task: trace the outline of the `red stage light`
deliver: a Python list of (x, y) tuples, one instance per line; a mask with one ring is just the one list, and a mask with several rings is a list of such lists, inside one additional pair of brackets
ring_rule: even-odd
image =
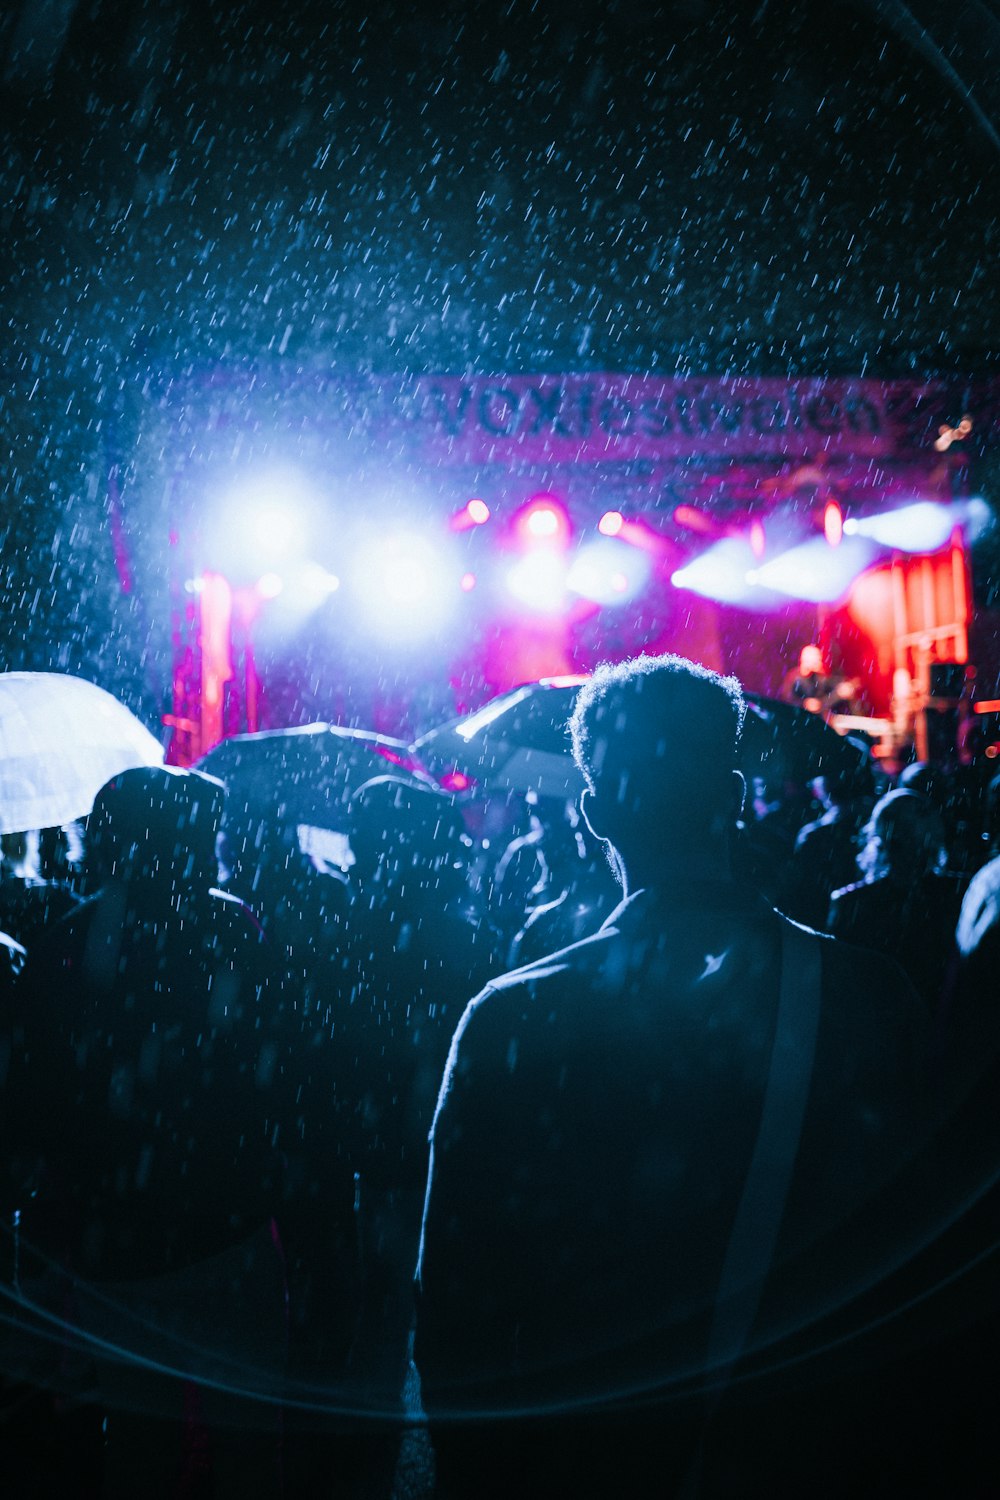
[(609, 511), (602, 516), (598, 524), (598, 529), (601, 534), (608, 536), (615, 536), (620, 533), (624, 524), (623, 515), (618, 511)]
[(831, 547), (835, 547), (839, 545), (842, 539), (844, 527), (841, 506), (835, 501), (829, 501), (824, 508), (823, 527), (826, 540)]
[(491, 513), (489, 507), (483, 500), (476, 498), (469, 501), (466, 510), (471, 521), (477, 526), (489, 521)]
[(692, 506), (685, 504), (680, 504), (673, 510), (673, 519), (676, 525), (684, 527), (706, 535), (718, 535), (720, 530), (718, 521), (711, 515)]
[(763, 558), (766, 546), (766, 539), (763, 525), (758, 519), (751, 523), (749, 539), (751, 550), (754, 556), (759, 559)]

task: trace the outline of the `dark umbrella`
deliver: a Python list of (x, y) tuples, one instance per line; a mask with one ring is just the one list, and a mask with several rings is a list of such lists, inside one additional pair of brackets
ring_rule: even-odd
[(772, 785), (788, 782), (803, 787), (816, 778), (849, 775), (868, 762), (868, 755), (859, 743), (840, 734), (819, 715), (782, 701), (754, 694), (746, 694), (747, 706), (739, 757), (740, 769), (747, 778), (763, 777)]
[(238, 735), (221, 742), (198, 761), (195, 768), (221, 779), (227, 787), (227, 818), (243, 812), (289, 823), (336, 829), (346, 828), (346, 807), (352, 795), (365, 781), (394, 765), (401, 775), (412, 775), (408, 750), (404, 742), (371, 732), (321, 722), (297, 728)]
[[(490, 792), (533, 791), (540, 795), (574, 799), (583, 789), (584, 782), (572, 759), (567, 724), (584, 677), (562, 677), (530, 683), (491, 700), (483, 709), (428, 732), (413, 745), (411, 754), (445, 786), (461, 791), (463, 783), (477, 783)], [(803, 709), (755, 694), (749, 694), (738, 765), (748, 780), (761, 775), (771, 782), (791, 782), (804, 786), (815, 777), (857, 767), (866, 757), (858, 745), (842, 737), (819, 717)]]
[(567, 724), (577, 693), (586, 678), (581, 676), (546, 679), (525, 685), (493, 699), (477, 712), (451, 721), (423, 735), (412, 747), (412, 755), (445, 786), (460, 792), (469, 782), (480, 784), (491, 792), (530, 792), (565, 799), (578, 797), (585, 784), (571, 757)]

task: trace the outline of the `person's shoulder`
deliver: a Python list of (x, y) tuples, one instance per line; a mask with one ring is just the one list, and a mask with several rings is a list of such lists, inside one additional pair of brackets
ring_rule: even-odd
[(467, 1060), (500, 1046), (508, 1049), (513, 1037), (536, 1024), (540, 1017), (552, 1017), (564, 1003), (579, 1003), (586, 973), (599, 967), (608, 945), (617, 934), (615, 927), (605, 923), (599, 931), (552, 954), (492, 978), (467, 1005), (453, 1037), (449, 1062), (453, 1065), (460, 1056)]

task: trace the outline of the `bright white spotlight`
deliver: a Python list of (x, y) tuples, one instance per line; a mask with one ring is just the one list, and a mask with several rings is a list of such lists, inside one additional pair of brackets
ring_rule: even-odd
[(425, 599), (430, 591), (430, 577), (427, 567), (419, 557), (402, 556), (386, 561), (382, 576), (383, 587), (390, 601), (397, 604), (415, 604)]
[(204, 544), (213, 564), (228, 573), (256, 576), (272, 569), (286, 569), (300, 558), (305, 550), (311, 517), (316, 505), (316, 492), (305, 476), (292, 468), (281, 466), (243, 475), (231, 482), (220, 504), (207, 507), (204, 523)]
[(353, 586), (369, 623), (378, 633), (391, 636), (401, 643), (415, 643), (425, 638), (443, 624), (458, 596), (458, 580), (452, 577), (447, 558), (419, 534), (390, 536), (382, 545), (370, 545), (359, 558), (355, 569)]
[(877, 545), (870, 539), (859, 537), (845, 538), (837, 548), (831, 548), (823, 538), (815, 537), (752, 570), (753, 584), (795, 599), (816, 603), (832, 603), (843, 596), (857, 577), (872, 563), (878, 552)]
[(539, 551), (526, 555), (510, 569), (507, 576), (508, 587), (517, 599), (539, 613), (557, 613), (564, 605), (567, 586), (567, 570), (565, 562), (558, 554), (546, 551)]
[(745, 604), (752, 596), (752, 586), (747, 580), (757, 561), (747, 539), (736, 536), (724, 539), (676, 571), (670, 580), (676, 586), (721, 603)]
[(296, 582), (297, 591), (310, 606), (321, 604), (332, 593), (340, 588), (340, 580), (338, 576), (330, 572), (320, 564), (311, 561), (304, 567)]
[(954, 507), (927, 501), (919, 501), (892, 511), (858, 519), (852, 530), (855, 534), (870, 538), (884, 547), (910, 553), (934, 552), (945, 545), (958, 521)]
[(982, 497), (977, 496), (969, 499), (964, 505), (965, 518), (968, 537), (970, 541), (975, 541), (995, 524), (995, 520), (993, 512), (988, 504)]
[(526, 523), (527, 530), (534, 538), (547, 538), (555, 536), (559, 529), (559, 517), (553, 508), (544, 506), (536, 509), (528, 516)]
[(634, 598), (648, 582), (651, 564), (647, 554), (626, 544), (609, 539), (602, 539), (582, 548), (573, 563), (568, 576), (568, 588), (580, 596), (600, 604), (624, 603)]
[(305, 532), (301, 518), (293, 509), (275, 505), (265, 505), (249, 513), (247, 520), (249, 534), (259, 555), (287, 558), (297, 552), (304, 543)]
[(284, 587), (284, 582), (281, 576), (273, 571), (264, 574), (259, 578), (256, 586), (258, 595), (263, 599), (274, 599), (281, 593)]

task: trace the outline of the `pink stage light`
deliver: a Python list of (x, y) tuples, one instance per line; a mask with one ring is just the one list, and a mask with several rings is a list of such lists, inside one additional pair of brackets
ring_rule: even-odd
[(477, 580), (475, 574), (467, 571), (462, 577), (460, 581), (460, 586), (463, 592), (469, 592), (475, 588)]
[(520, 509), (515, 518), (515, 533), (519, 541), (528, 548), (545, 547), (566, 548), (570, 534), (569, 518), (565, 508), (556, 497), (543, 493), (533, 497)]
[(531, 535), (538, 538), (553, 537), (559, 531), (559, 519), (555, 511), (546, 507), (540, 507), (532, 512), (527, 518), (526, 527)]
[(452, 515), (449, 524), (451, 531), (460, 533), (484, 524), (491, 518), (491, 512), (489, 507), (483, 499), (473, 498)]
[(751, 525), (749, 534), (751, 551), (758, 560), (763, 558), (766, 546), (766, 538), (763, 525), (759, 520), (755, 520)]
[(824, 534), (827, 542), (831, 547), (839, 546), (843, 536), (844, 527), (841, 506), (835, 501), (831, 500), (826, 505), (824, 510), (823, 525)]
[(598, 529), (601, 534), (608, 536), (616, 536), (621, 532), (624, 524), (624, 517), (620, 511), (607, 511), (601, 518), (598, 524)]

